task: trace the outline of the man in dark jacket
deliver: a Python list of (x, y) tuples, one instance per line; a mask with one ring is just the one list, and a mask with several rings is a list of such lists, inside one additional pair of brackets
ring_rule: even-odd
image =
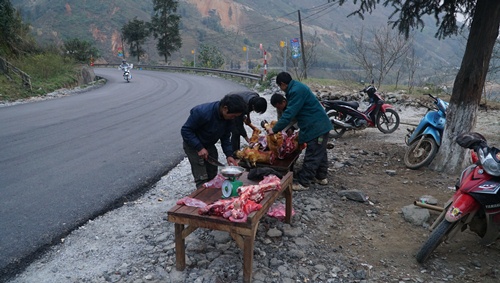
[(276, 133), (282, 130), (295, 118), (300, 129), (298, 142), (307, 144), (306, 150), (301, 170), (297, 173), (296, 180), (293, 186), (293, 190), (307, 190), (313, 181), (324, 186), (328, 183), (327, 177), (328, 165), (327, 146), (329, 137), (329, 133), (333, 128), (329, 119), (324, 109), (317, 98), (307, 86), (297, 81), (293, 80), (290, 74), (286, 72), (282, 72), (277, 75), (276, 83), (285, 94), (287, 100), (287, 104), (281, 117), (272, 129), (267, 132), (270, 134)]
[(190, 163), (193, 176), (197, 187), (214, 178), (218, 172), (217, 166), (211, 164), (206, 161), (209, 155), (218, 160), (218, 152), (215, 144), (220, 140), (222, 149), (226, 157), (228, 165), (237, 165), (236, 161), (233, 157), (233, 151), (230, 140), (231, 131), (234, 125), (233, 120), (247, 111), (247, 105), (241, 96), (235, 95), (226, 95), (220, 101), (202, 104), (191, 109), (189, 117), (181, 129), (181, 133), (183, 140), (183, 147)]
[(234, 151), (240, 150), (240, 135), (249, 143), (249, 138), (244, 126), (244, 123), (248, 125), (251, 124), (250, 112), (254, 111), (260, 114), (264, 113), (267, 109), (267, 103), (266, 98), (260, 97), (258, 93), (250, 91), (240, 91), (228, 93), (230, 94), (234, 94), (242, 97), (247, 104), (247, 112), (240, 116), (234, 119), (235, 125), (232, 132), (231, 137), (231, 143)]

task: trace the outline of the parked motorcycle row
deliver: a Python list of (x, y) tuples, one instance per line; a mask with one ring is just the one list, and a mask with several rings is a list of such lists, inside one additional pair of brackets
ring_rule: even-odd
[[(329, 133), (332, 138), (341, 138), (347, 130), (362, 130), (369, 127), (376, 127), (383, 133), (388, 134), (392, 133), (398, 129), (400, 122), (400, 118), (393, 106), (385, 102), (385, 101), (373, 85), (369, 85), (359, 92), (368, 95), (370, 103), (365, 110), (360, 110), (358, 101), (326, 100), (322, 100), (321, 103), (330, 119), (334, 130)], [(441, 140), (446, 120), (446, 110), (448, 106), (448, 102), (436, 97), (431, 94), (427, 94), (434, 102), (436, 109), (430, 109), (424, 116), (416, 127), (412, 129), (408, 129), (408, 133), (405, 138), (405, 142), (408, 146), (405, 153), (404, 160), (405, 165), (411, 169), (417, 169), (429, 165), (436, 155), (441, 144)]]
[[(416, 255), (417, 262), (422, 263), (426, 261), (434, 250), (443, 242), (456, 235), (458, 231), (464, 232), (467, 228), (482, 238), (482, 244), (489, 245), (500, 237), (500, 150), (494, 147), (489, 147), (486, 140), (481, 134), (472, 132), (459, 135), (456, 141), (459, 145), (470, 150), (473, 163), (463, 171), (455, 187), (456, 191), (449, 201), (444, 205), (442, 212), (430, 227), (432, 231)], [(376, 127), (382, 132), (387, 134), (393, 132), (398, 128), (400, 121), (399, 115), (376, 91), (375, 87), (371, 85), (360, 91), (369, 96), (370, 103), (367, 109), (363, 111), (358, 109), (359, 103), (355, 101), (325, 100), (321, 101), (335, 129), (329, 134), (333, 138), (339, 138), (348, 130), (360, 130), (370, 127)], [(411, 169), (417, 169), (429, 165), (436, 155), (440, 146), (446, 121), (446, 111), (449, 104), (443, 100), (432, 95), (426, 94), (433, 100), (435, 108), (428, 111), (415, 128), (409, 129), (405, 140), (407, 147), (404, 158), (405, 165)]]
[(372, 84), (359, 91), (363, 94), (367, 94), (369, 98), (370, 103), (367, 109), (363, 111), (358, 109), (359, 105), (357, 101), (325, 100), (321, 101), (321, 102), (331, 121), (334, 129), (329, 135), (333, 138), (340, 138), (346, 131), (353, 130), (361, 130), (370, 127), (377, 127), (382, 133), (393, 133), (399, 126), (400, 118), (397, 112), (393, 109), (392, 105), (385, 103), (384, 99), (376, 91), (376, 89)]

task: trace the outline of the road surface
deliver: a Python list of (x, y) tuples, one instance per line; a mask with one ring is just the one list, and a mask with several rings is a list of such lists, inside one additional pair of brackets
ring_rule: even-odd
[(187, 118), (190, 109), (197, 104), (218, 100), (227, 92), (246, 89), (242, 85), (218, 78), (176, 73), (132, 70), (133, 78), (129, 84), (125, 82), (119, 69), (95, 69), (96, 74), (109, 80), (104, 86), (91, 91), (51, 100), (22, 104), (0, 108), (0, 278), (15, 271), (32, 260), (36, 255), (88, 220), (100, 215), (144, 191), (178, 163), (184, 155), (180, 133), (180, 128)]

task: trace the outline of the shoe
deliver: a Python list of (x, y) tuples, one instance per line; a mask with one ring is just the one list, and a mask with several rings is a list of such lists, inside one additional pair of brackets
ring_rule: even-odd
[(292, 190), (297, 191), (302, 191), (310, 189), (308, 188), (310, 187), (306, 187), (304, 186), (299, 183), (293, 183), (292, 188)]
[(328, 184), (328, 180), (327, 178), (321, 179), (314, 178), (314, 182), (320, 185), (326, 185)]

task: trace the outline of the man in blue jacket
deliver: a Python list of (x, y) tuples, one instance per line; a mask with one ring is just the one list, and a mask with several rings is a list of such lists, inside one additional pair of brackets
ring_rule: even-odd
[(190, 163), (192, 172), (197, 188), (206, 182), (214, 178), (218, 172), (217, 166), (211, 164), (206, 161), (209, 155), (218, 160), (218, 152), (215, 144), (220, 140), (222, 149), (226, 157), (228, 165), (238, 165), (236, 160), (233, 157), (233, 152), (230, 139), (231, 132), (234, 125), (234, 119), (247, 111), (247, 105), (241, 96), (228, 94), (219, 101), (198, 105), (191, 109), (189, 117), (181, 129), (181, 133), (183, 140), (183, 147)]
[(327, 146), (329, 137), (329, 133), (333, 128), (329, 119), (324, 109), (317, 98), (307, 86), (297, 81), (293, 80), (290, 74), (286, 72), (282, 72), (277, 75), (276, 83), (285, 94), (287, 101), (287, 105), (281, 117), (272, 129), (267, 132), (270, 134), (276, 133), (282, 130), (295, 118), (300, 129), (298, 142), (307, 144), (302, 167), (295, 178), (296, 180), (293, 185), (293, 190), (307, 190), (313, 181), (324, 186), (328, 183), (327, 175), (328, 169), (328, 165)]

